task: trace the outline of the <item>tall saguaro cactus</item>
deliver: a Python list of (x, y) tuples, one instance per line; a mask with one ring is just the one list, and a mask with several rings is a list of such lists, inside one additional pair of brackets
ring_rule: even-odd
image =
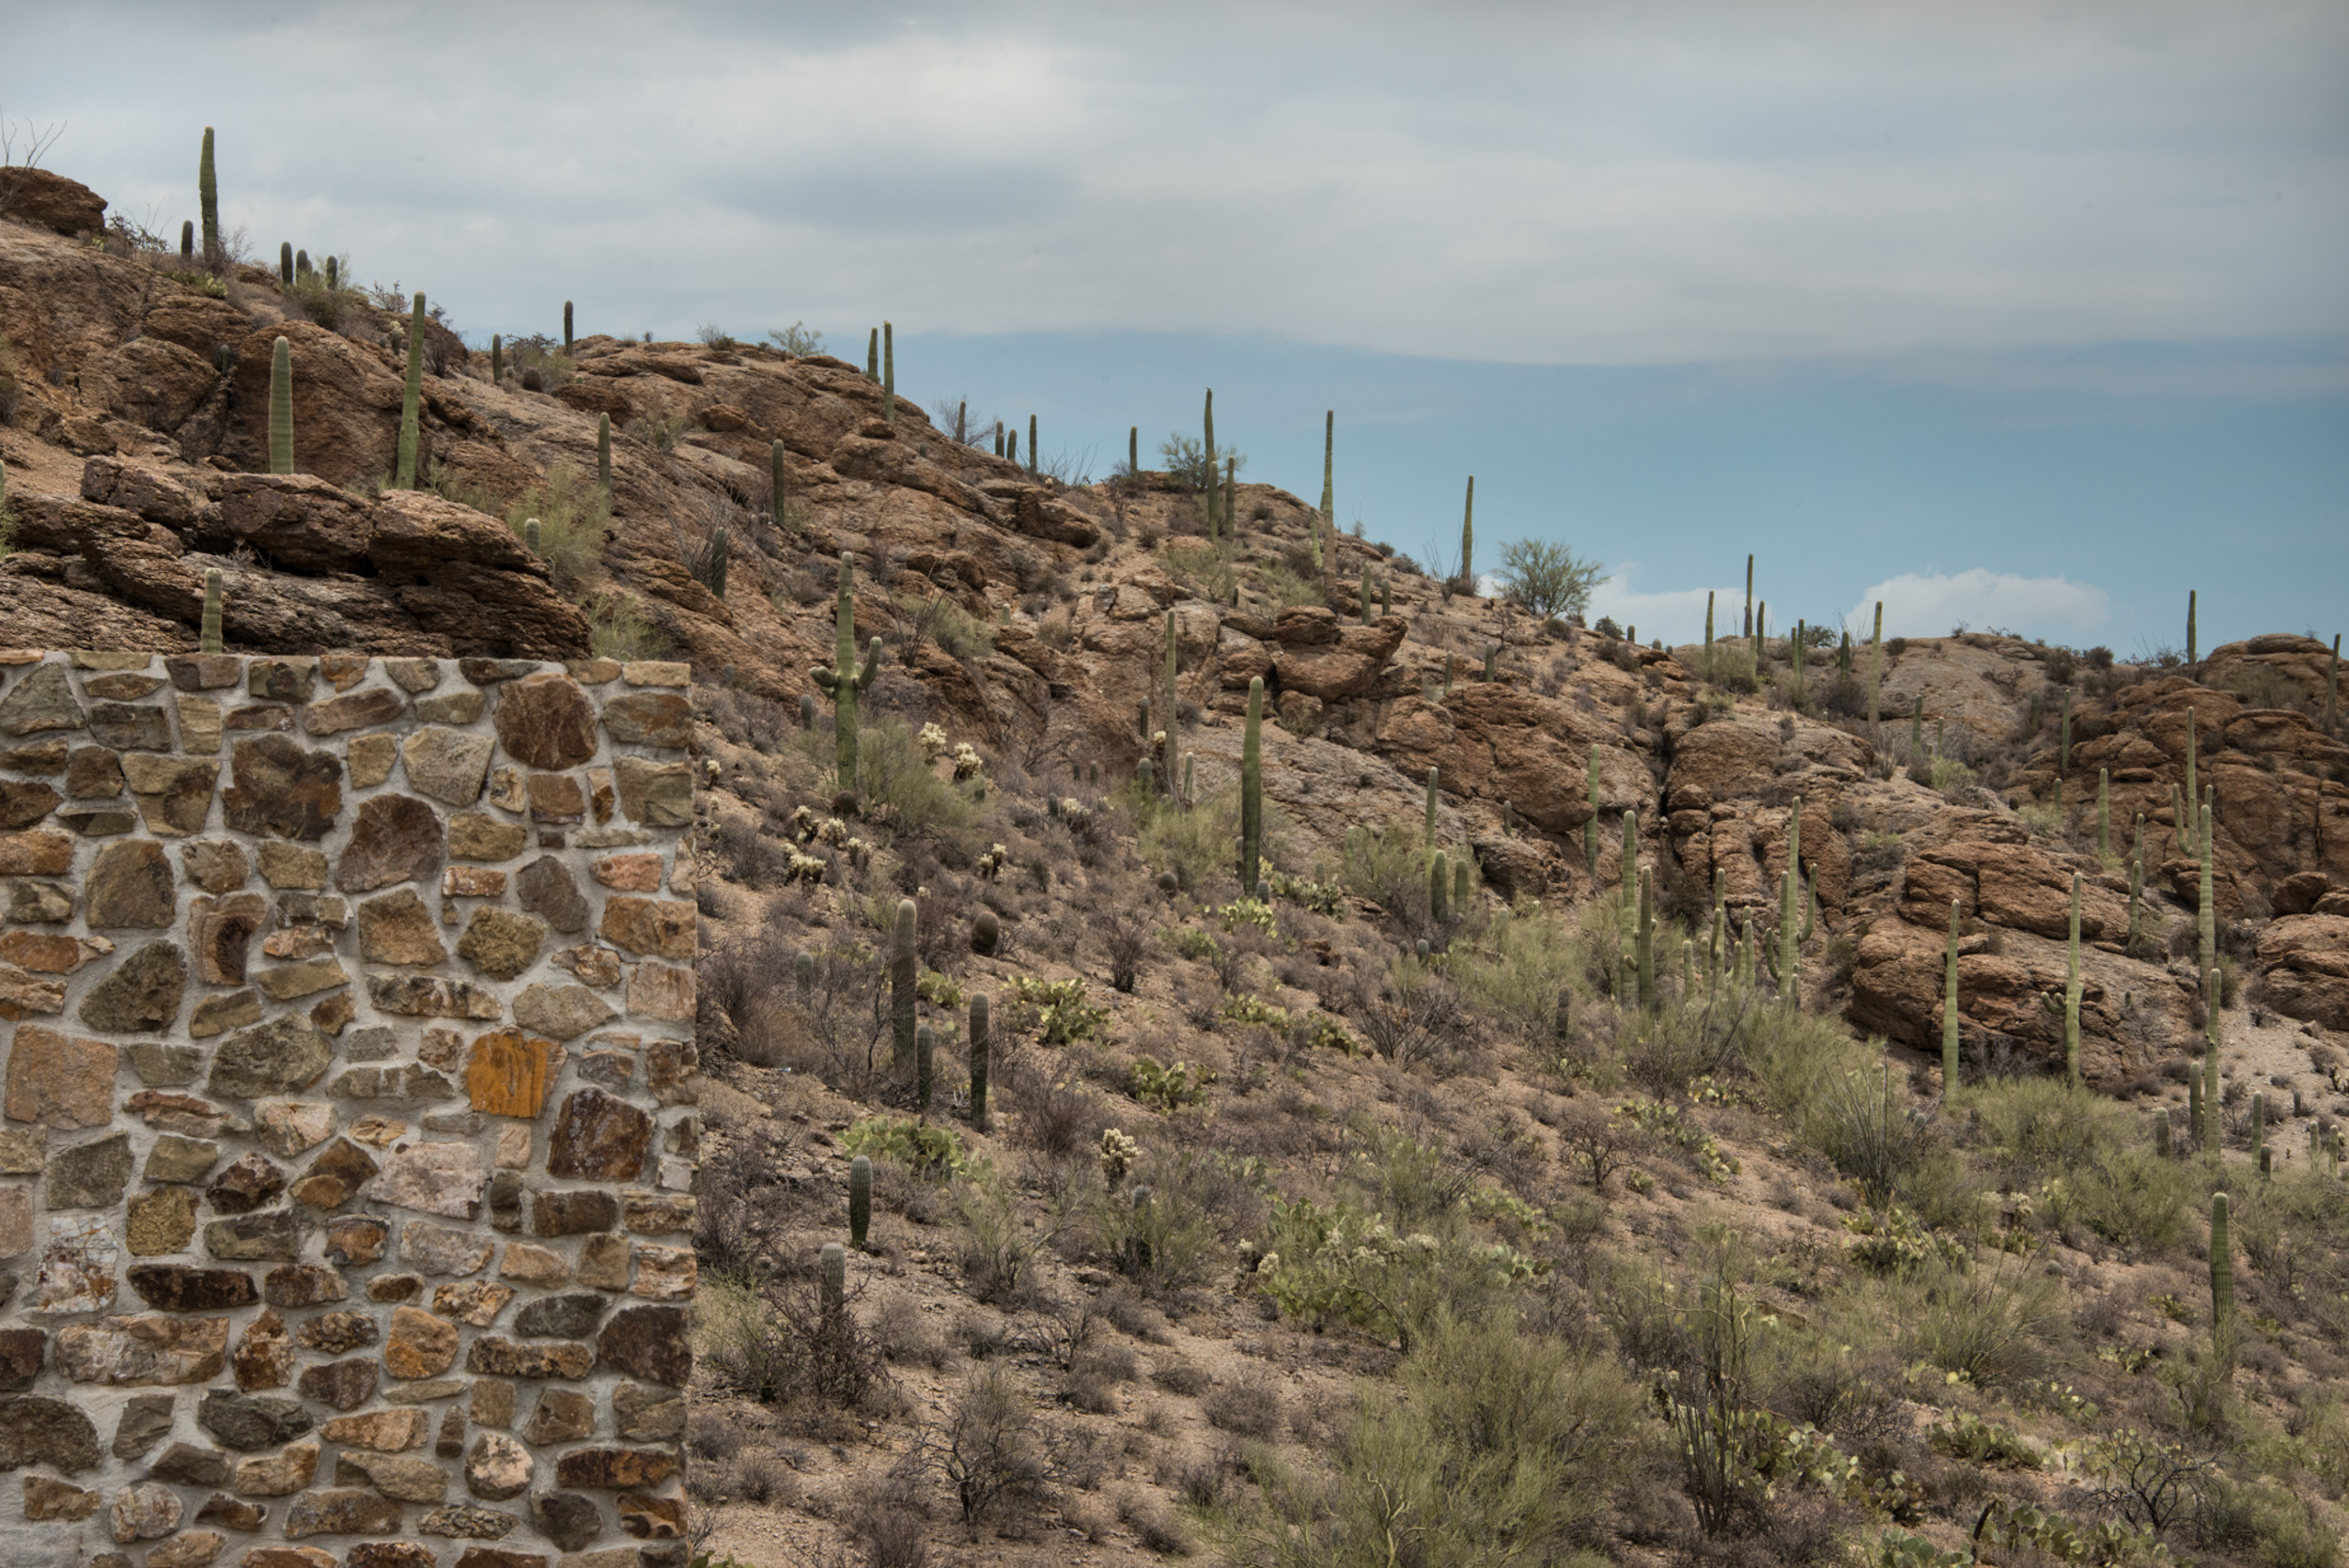
[(207, 126), (203, 132), (199, 162), (199, 196), (203, 256), (207, 266), (218, 266), (222, 258), (215, 157), (215, 135), (213, 128)]
[(1450, 924), (1449, 894), (1451, 884), (1447, 855), (1440, 849), (1433, 854), (1429, 865), (1429, 898), (1431, 920), (1439, 927)]
[(1039, 450), (1037, 415), (1031, 413), (1029, 425), (1027, 466), (1032, 478), (1039, 474)]
[(2197, 662), (2197, 591), (2190, 589), (2186, 623), (2186, 661), (2189, 666)]
[(491, 345), (491, 378), (493, 386), (502, 386), (504, 379), (504, 358), (502, 334), (493, 334)]
[(1749, 640), (1755, 635), (1753, 590), (1754, 571), (1754, 555), (1750, 551), (1746, 565), (1744, 619), (1742, 635)]
[(294, 432), (291, 386), (290, 349), (288, 338), (279, 334), (272, 344), (268, 418), (272, 474), (289, 474), (294, 473)]
[(1206, 390), (1203, 419), (1207, 536), (1211, 542), (1219, 537), (1217, 523), (1217, 490), (1218, 470), (1213, 416), (1213, 396), (1211, 387)]
[(892, 1018), (893, 1065), (902, 1069), (912, 1063), (916, 1048), (917, 954), (918, 908), (911, 898), (901, 898), (895, 909), (890, 969)]
[(833, 668), (817, 667), (810, 673), (817, 687), (834, 700), (838, 788), (851, 793), (857, 788), (857, 696), (872, 683), (880, 658), (881, 639), (872, 638), (861, 668), (858, 664), (855, 640), (852, 555), (844, 550), (839, 560), (836, 619), (836, 662)]
[(895, 408), (894, 365), (894, 324), (884, 319), (882, 326), (882, 355), (883, 419), (893, 426), (895, 422)]
[(279, 266), (280, 281), (282, 285), (290, 286), (295, 280), (295, 268), (294, 248), (289, 241), (281, 242)]
[(1472, 562), (1473, 552), (1473, 530), (1472, 526), (1474, 476), (1468, 476), (1461, 540), (1461, 557), (1459, 574), (1463, 591), (1472, 596), (1476, 593)]
[(1959, 1083), (1960, 1061), (1959, 966), (1960, 900), (1952, 899), (1945, 976), (1942, 1025), (1943, 1092), (1945, 1096), (1955, 1091)]
[(1650, 867), (1642, 870), (1640, 880), (1637, 936), (1635, 948), (1638, 975), (1638, 1002), (1643, 1010), (1653, 1010), (1657, 1004), (1655, 958), (1654, 884), (1654, 869)]
[(1330, 533), (1331, 548), (1334, 551), (1335, 533), (1333, 504), (1333, 472), (1334, 410), (1325, 412), (1325, 449), (1324, 480), (1320, 501), (1320, 526), (1314, 531), (1313, 560), (1317, 570), (1324, 563), (1322, 533)]
[(1800, 858), (1800, 831), (1803, 801), (1799, 795), (1793, 800), (1788, 823), (1787, 864), (1781, 891), (1779, 980), (1781, 991), (1781, 1007), (1790, 1014), (1798, 1010), (1800, 998), (1799, 980), (1800, 942), (1809, 933), (1797, 920), (1797, 891), (1803, 883)]
[(396, 488), (416, 489), (426, 301), (426, 294), (420, 290), (413, 293), (407, 350), (406, 375), (398, 439)]
[(1262, 824), (1261, 785), (1261, 726), (1264, 689), (1261, 675), (1251, 677), (1244, 731), (1241, 773), (1241, 836), (1238, 881), (1242, 889), (1252, 889), (1258, 879)]
[(563, 330), (564, 347), (566, 353), (570, 352), (574, 345), (574, 314), (573, 302), (567, 300), (563, 307)]

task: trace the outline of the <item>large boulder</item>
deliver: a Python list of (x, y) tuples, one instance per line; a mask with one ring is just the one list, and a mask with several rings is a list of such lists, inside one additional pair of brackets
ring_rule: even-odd
[(2349, 1030), (2349, 915), (2317, 913), (2288, 916), (2275, 920), (2262, 932), (2257, 949), (2264, 1001), (2287, 1016), (2314, 1021), (2329, 1029)]
[(388, 352), (298, 318), (265, 324), (248, 333), (238, 345), (223, 452), (241, 469), (263, 474), (269, 469), (268, 421), (273, 340), (283, 334), (289, 342), (295, 468), (335, 485), (361, 485), (388, 478), (395, 469), (404, 383)]
[(12, 165), (0, 168), (0, 218), (73, 236), (103, 229), (106, 201), (80, 182), (44, 169)]
[(1600, 759), (1600, 811), (1610, 817), (1626, 809), (1635, 810), (1644, 829), (1654, 830), (1658, 791), (1648, 769), (1615, 724), (1570, 706), (1502, 683), (1456, 685), (1451, 696), (1436, 702), (1410, 696), (1396, 701), (1380, 724), (1374, 749), (1412, 778), (1423, 778), (1428, 766), (1438, 767), (1439, 787), (1447, 793), (1485, 800), (1496, 809), (1504, 800), (1534, 826), (1552, 832), (1573, 831), (1591, 818), (1586, 787), (1588, 759), (1595, 750)]

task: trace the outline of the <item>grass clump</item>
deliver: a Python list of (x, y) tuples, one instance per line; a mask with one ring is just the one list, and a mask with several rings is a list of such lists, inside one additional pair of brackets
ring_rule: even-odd
[(603, 543), (612, 520), (609, 495), (572, 465), (557, 463), (549, 470), (544, 483), (534, 487), (506, 512), (506, 523), (519, 536), (527, 537), (526, 523), (534, 518), (539, 522), (538, 552), (561, 590), (576, 594), (600, 572)]

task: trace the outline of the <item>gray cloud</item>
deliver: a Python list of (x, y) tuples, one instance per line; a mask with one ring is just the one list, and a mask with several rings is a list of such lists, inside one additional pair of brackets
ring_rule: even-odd
[(2217, 7), (2140, 2), (2070, 8), (1843, 5), (1162, 8), (987, 7), (882, 16), (833, 7), (115, 7), (11, 18), (0, 87), (8, 113), (73, 122), (51, 162), (168, 229), (192, 209), (196, 131), (221, 127), (225, 207), (265, 250), (281, 239), (353, 253), (363, 272), (427, 287), (474, 331), (548, 326), (565, 296), (599, 328), (678, 332), (711, 319), (742, 333), (804, 317), (843, 342), (883, 315), (926, 330), (1215, 329), (1467, 359), (1626, 363), (2348, 332), (2349, 117), (2341, 112), (2349, 10), (2319, 0)]

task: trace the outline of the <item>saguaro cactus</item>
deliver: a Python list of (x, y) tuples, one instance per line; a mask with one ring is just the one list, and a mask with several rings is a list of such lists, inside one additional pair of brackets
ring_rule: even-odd
[(568, 353), (574, 346), (574, 316), (573, 302), (567, 300), (563, 307), (563, 335), (565, 351)]
[(183, 266), (192, 266), (195, 257), (195, 232), (194, 220), (183, 220), (179, 248), (180, 258)]
[(882, 353), (883, 417), (886, 422), (894, 425), (894, 324), (884, 319), (882, 326)]
[(868, 380), (879, 381), (879, 329), (876, 327), (868, 330), (868, 354), (866, 370)]
[(2197, 591), (2189, 590), (2185, 661), (2190, 665), (2198, 662), (2197, 648)]
[(871, 1162), (868, 1157), (860, 1154), (851, 1160), (848, 1193), (849, 1232), (851, 1243), (861, 1249), (866, 1244), (869, 1227), (871, 1198)]
[(1751, 640), (1755, 633), (1753, 589), (1754, 567), (1754, 555), (1749, 552), (1746, 567), (1744, 616), (1742, 636)]
[(1469, 856), (1465, 854), (1453, 862), (1454, 882), (1453, 889), (1453, 901), (1455, 911), (1465, 918), (1471, 887)]
[(290, 241), (281, 241), (280, 264), (279, 269), (281, 285), (289, 286), (294, 282), (295, 271), (293, 249)]
[(1313, 532), (1313, 561), (1317, 570), (1324, 563), (1322, 530), (1329, 530), (1331, 535), (1331, 545), (1334, 550), (1333, 474), (1334, 410), (1325, 413), (1325, 450), (1324, 481), (1320, 503), (1320, 526)]
[(2154, 1140), (2155, 1151), (2160, 1157), (2167, 1159), (2173, 1157), (2173, 1142), (2170, 1113), (2167, 1106), (2156, 1109), (2154, 1126)]
[(493, 333), (491, 346), (492, 385), (502, 385), (505, 368), (503, 352), (502, 334)]
[(900, 899), (895, 911), (890, 967), (894, 1066), (902, 1068), (910, 1064), (915, 1054), (916, 1009), (918, 974), (917, 947), (917, 908), (911, 898)]
[(837, 1318), (845, 1312), (846, 1252), (841, 1243), (825, 1243), (821, 1252), (821, 1304), (823, 1312), (829, 1317)]
[(1032, 412), (1029, 423), (1027, 465), (1032, 477), (1039, 474), (1039, 451), (1037, 416)]
[(990, 1046), (989, 1032), (989, 1005), (985, 993), (976, 993), (972, 997), (969, 1015), (969, 1052), (971, 1078), (971, 1122), (984, 1130), (988, 1121), (988, 1103)]
[(1942, 1025), (1942, 1058), (1944, 1095), (1953, 1092), (1958, 1087), (1960, 1071), (1960, 1017), (1958, 998), (1959, 971), (1960, 902), (1952, 898), (1950, 908), (1950, 921), (1946, 960)]
[(1806, 924), (1797, 925), (1797, 890), (1801, 884), (1800, 831), (1803, 803), (1799, 795), (1793, 800), (1787, 828), (1787, 863), (1781, 889), (1780, 925), (1779, 980), (1781, 995), (1781, 1005), (1789, 1014), (1799, 1009), (1799, 943), (1810, 935)]
[(2212, 1196), (2209, 1256), (2212, 1302), (2214, 1356), (2224, 1369), (2232, 1371), (2234, 1352), (2233, 1291), (2230, 1225), (2230, 1202), (2227, 1193), (2219, 1192)]
[(1450, 923), (1448, 901), (1451, 882), (1447, 857), (1444, 851), (1437, 850), (1431, 859), (1429, 872), (1429, 894), (1431, 918), (1439, 927)]
[(1474, 478), (1472, 474), (1468, 476), (1461, 539), (1461, 556), (1459, 573), (1462, 590), (1472, 596), (1476, 593), (1472, 563), (1473, 544), (1472, 516)]
[(396, 488), (415, 489), (418, 462), (420, 404), (427, 295), (420, 290), (413, 293), (407, 350), (406, 376), (398, 437)]
[(1213, 542), (1219, 536), (1217, 522), (1217, 483), (1218, 468), (1213, 418), (1212, 387), (1206, 390), (1203, 417), (1207, 537)]
[(279, 474), (294, 474), (294, 435), (289, 342), (284, 335), (275, 338), (272, 346), (269, 406), (269, 434), (272, 473)]
[(1371, 570), (1366, 564), (1361, 570), (1358, 601), (1361, 623), (1365, 626), (1373, 625), (1374, 617), (1372, 604)]
[(202, 226), (203, 257), (208, 266), (217, 266), (222, 259), (215, 156), (215, 135), (213, 128), (207, 126), (203, 132), (199, 162), (199, 199)]
[(1128, 474), (1130, 480), (1138, 484), (1142, 471), (1139, 467), (1138, 426), (1129, 426)]
[(1241, 776), (1241, 839), (1238, 880), (1242, 888), (1252, 888), (1258, 879), (1262, 824), (1261, 785), (1261, 725), (1264, 689), (1262, 676), (1251, 676), (1243, 742)]
[(857, 748), (857, 694), (871, 686), (880, 656), (881, 641), (877, 635), (870, 642), (863, 665), (857, 664), (852, 585), (853, 565), (851, 553), (844, 550), (839, 560), (836, 619), (836, 660), (834, 668), (816, 667), (811, 673), (815, 685), (834, 700), (838, 788), (851, 793), (856, 789)]
[(1424, 821), (1424, 845), (1432, 848), (1436, 840), (1438, 800), (1439, 767), (1431, 765), (1428, 772), (1425, 792)]

